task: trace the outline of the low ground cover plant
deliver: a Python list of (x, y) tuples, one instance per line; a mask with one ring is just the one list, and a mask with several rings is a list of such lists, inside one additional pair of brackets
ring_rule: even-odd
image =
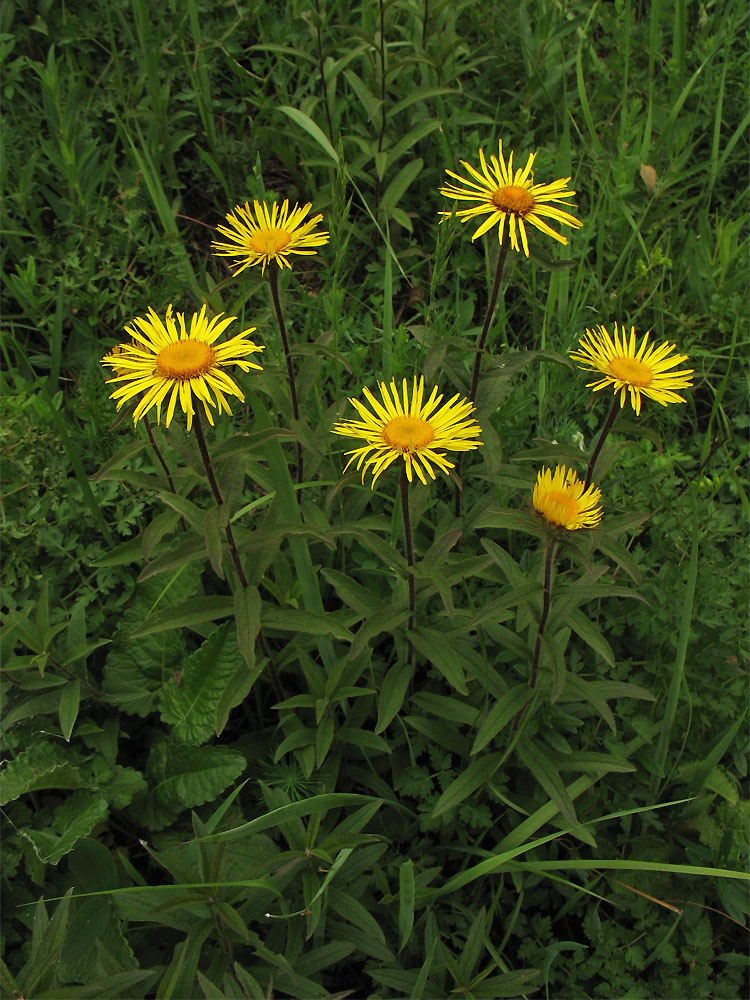
[(439, 3), (172, 5), (155, 12), (138, 0), (129, 8), (2, 8), (4, 213), (2, 677), (2, 996), (203, 997), (736, 997), (747, 993), (748, 872), (746, 566), (741, 540), (748, 504), (741, 468), (746, 457), (747, 115), (738, 90), (749, 18), (742, 4)]

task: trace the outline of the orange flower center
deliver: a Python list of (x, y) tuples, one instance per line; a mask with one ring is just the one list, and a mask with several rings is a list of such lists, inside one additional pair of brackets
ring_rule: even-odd
[(383, 429), (383, 438), (390, 447), (406, 452), (412, 453), (430, 444), (434, 439), (435, 435), (432, 426), (426, 421), (418, 417), (406, 416), (399, 416), (390, 421)]
[(275, 228), (276, 229), (259, 229), (250, 237), (249, 244), (250, 249), (257, 255), (266, 257), (270, 259), (285, 249), (289, 244), (291, 240), (290, 234), (286, 231)]
[(551, 491), (543, 500), (542, 506), (544, 515), (547, 520), (562, 526), (566, 526), (574, 522), (579, 513), (578, 501), (568, 493), (561, 491)]
[(491, 200), (498, 210), (524, 216), (534, 207), (535, 203), (533, 196), (527, 189), (516, 185), (510, 185), (494, 191)]
[(179, 380), (191, 379), (204, 375), (214, 364), (216, 357), (216, 352), (207, 342), (189, 339), (183, 339), (169, 344), (160, 351), (156, 360), (156, 372), (166, 379)]
[(653, 379), (653, 371), (645, 364), (633, 358), (614, 358), (609, 363), (609, 371), (616, 379), (635, 386), (646, 387), (650, 385)]

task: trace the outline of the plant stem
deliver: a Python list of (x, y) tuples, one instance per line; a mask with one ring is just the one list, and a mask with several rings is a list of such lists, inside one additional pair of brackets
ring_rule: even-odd
[(545, 555), (545, 562), (542, 611), (538, 626), (531, 668), (529, 686), (533, 690), (536, 685), (541, 649), (542, 639), (549, 614), (551, 599), (551, 583), (552, 569), (557, 548), (557, 543), (550, 540), (547, 544)]
[[(543, 592), (543, 603), (537, 631), (531, 667), (529, 683), (530, 692), (533, 693), (536, 686), (543, 636), (549, 614), (551, 599), (551, 586), (552, 570), (557, 549), (557, 543), (552, 540), (548, 540), (545, 553), (545, 562)], [(513, 733), (517, 730), (531, 700), (531, 695), (529, 699), (514, 717), (512, 728)]]
[[(147, 435), (152, 449), (163, 469), (169, 485), (170, 492), (177, 495), (177, 492), (168, 466), (165, 459), (154, 438), (151, 425), (148, 414), (144, 414), (143, 420)], [(184, 519), (181, 515), (179, 521), (183, 532), (187, 531), (187, 526)]]
[[(208, 450), (199, 413), (196, 407), (194, 414), (194, 425), (198, 444), (204, 466), (214, 498), (218, 506), (223, 506), (223, 499), (215, 475)], [(228, 520), (225, 531), (235, 569), (239, 580), (243, 588), (249, 586), (237, 550), (230, 523)]]
[(616, 395), (613, 399), (612, 406), (603, 426), (596, 445), (589, 461), (585, 479), (584, 490), (588, 488), (593, 479), (594, 469), (605, 440), (611, 429), (618, 411), (620, 407), (618, 403), (618, 398)]
[(500, 246), (493, 285), (483, 326), (477, 345), (475, 361), (469, 398), (476, 403), (480, 370), (486, 339), (495, 309), (505, 261), (509, 244), (503, 242)]
[[(483, 354), (488, 333), (495, 310), (508, 248), (508, 244), (504, 242), (500, 246), (493, 284), (483, 325), (477, 344), (476, 353), (469, 399), (476, 404), (479, 378)], [(461, 515), (461, 488), (456, 484), (454, 488), (454, 511), (457, 518)], [(456, 474), (460, 475), (461, 460), (463, 456), (459, 453), (455, 468)]]
[[(386, 126), (386, 58), (384, 24), (384, 0), (379, 0), (380, 34), (380, 47), (379, 52), (380, 58), (381, 108), (381, 125), (378, 140), (378, 153), (382, 152)], [(381, 185), (379, 176), (376, 182), (375, 197), (375, 205), (378, 205), (380, 198), (380, 193)]]
[(319, 0), (315, 0), (315, 5), (317, 17), (316, 28), (319, 67), (321, 79), (329, 136), (332, 144), (334, 140), (333, 126), (330, 112), (328, 90), (324, 70), (324, 64), (321, 33), (320, 25), (322, 18)]
[[(401, 469), (400, 490), (403, 519), (407, 565), (409, 569), (407, 573), (410, 615), (407, 626), (410, 630), (414, 627), (415, 613), (415, 583), (414, 576), (410, 569), (414, 566), (411, 524), (409, 510), (409, 504), (408, 489), (409, 485), (406, 470), (406, 463), (404, 462)], [(407, 646), (407, 659), (411, 661), (412, 647), (410, 641)]]
[(424, 0), (423, 20), (422, 35), (422, 48), (425, 50), (426, 46), (427, 26), (429, 13), (429, 0)]
[(176, 493), (175, 485), (168, 466), (154, 438), (150, 421), (148, 415), (144, 414), (143, 420), (147, 435), (152, 449), (155, 455), (162, 467), (169, 485), (170, 492)]
[[(281, 308), (278, 286), (278, 269), (272, 265), (269, 269), (269, 277), (272, 299), (278, 322), (286, 361), (292, 404), (293, 416), (295, 421), (299, 422), (299, 409), (294, 368), (289, 346), (283, 314)], [(297, 482), (301, 483), (303, 473), (302, 444), (297, 440), (296, 454), (297, 458)]]

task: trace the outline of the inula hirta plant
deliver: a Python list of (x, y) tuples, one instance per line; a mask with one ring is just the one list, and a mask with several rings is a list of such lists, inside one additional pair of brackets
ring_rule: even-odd
[(444, 451), (463, 452), (476, 449), (483, 443), (477, 439), (482, 430), (471, 416), (475, 408), (473, 404), (457, 394), (441, 407), (442, 397), (434, 387), (428, 399), (424, 402), (424, 379), (415, 377), (410, 400), (406, 379), (403, 380), (401, 395), (394, 379), (388, 387), (385, 383), (378, 383), (382, 404), (367, 387), (362, 391), (371, 409), (355, 398), (349, 400), (363, 419), (343, 421), (334, 426), (333, 433), (362, 439), (367, 443), (347, 453), (350, 457), (346, 467), (357, 461), (357, 471), (362, 470), (362, 481), (368, 469), (373, 474), (372, 487), (384, 470), (401, 457), (404, 463), (407, 479), (411, 483), (414, 472), (424, 485), (427, 481), (424, 474), (435, 480), (434, 465), (447, 475), (454, 466), (445, 456)]
[(645, 334), (639, 346), (634, 326), (631, 326), (629, 338), (624, 323), (621, 332), (615, 322), (613, 339), (605, 327), (600, 325), (593, 330), (588, 329), (579, 342), (579, 349), (571, 352), (570, 356), (581, 369), (595, 372), (600, 376), (586, 386), (595, 392), (613, 386), (614, 395), (609, 413), (606, 418), (589, 462), (585, 482), (586, 486), (590, 485), (598, 456), (618, 414), (628, 398), (636, 415), (640, 415), (642, 396), (650, 398), (664, 406), (686, 401), (676, 390), (691, 387), (693, 370), (670, 371), (677, 365), (687, 360), (687, 355), (674, 354), (675, 346), (666, 342), (658, 348), (648, 344), (649, 332)]
[[(498, 142), (498, 155), (491, 154), (489, 165), (483, 150), (479, 150), (481, 172), (464, 160), (460, 161), (468, 174), (468, 179), (446, 168), (446, 173), (459, 184), (446, 184), (439, 189), (441, 194), (460, 202), (470, 203), (468, 207), (439, 212), (443, 221), (454, 214), (463, 222), (484, 217), (472, 236), (472, 242), (497, 225), (499, 249), (494, 279), (482, 328), (477, 342), (469, 398), (476, 402), (482, 360), (487, 337), (495, 309), (508, 247), (529, 256), (527, 224), (566, 246), (568, 239), (550, 226), (549, 222), (574, 228), (580, 227), (582, 223), (558, 205), (567, 205), (576, 192), (567, 187), (571, 177), (562, 178), (549, 183), (535, 183), (532, 167), (537, 153), (529, 154), (525, 167), (513, 170), (513, 151), (505, 162), (502, 139)], [(460, 489), (457, 482), (455, 489), (455, 515), (460, 516)]]
[(601, 490), (592, 485), (586, 487), (573, 469), (568, 470), (565, 465), (556, 467), (554, 473), (548, 468), (543, 468), (539, 471), (533, 493), (532, 502), (534, 508), (549, 523), (571, 530), (596, 527), (601, 520), (602, 510), (599, 505), (601, 498)]
[(311, 202), (301, 206), (296, 204), (290, 213), (288, 200), (284, 200), (281, 209), (275, 202), (270, 208), (265, 204), (255, 200), (251, 209), (249, 203), (238, 205), (226, 215), (226, 225), (217, 225), (217, 231), (227, 238), (227, 242), (213, 241), (211, 250), (215, 255), (233, 258), (238, 265), (234, 273), (238, 275), (247, 268), (261, 265), (262, 274), (273, 259), (281, 269), (290, 267), (289, 254), (314, 255), (318, 247), (326, 244), (329, 239), (329, 232), (313, 231), (323, 217), (321, 213), (303, 222), (312, 207)]
[[(329, 232), (314, 230), (323, 217), (319, 214), (304, 222), (311, 208), (311, 202), (301, 206), (296, 204), (290, 213), (288, 200), (284, 200), (281, 209), (275, 202), (270, 207), (256, 200), (251, 211), (249, 203), (238, 205), (226, 216), (226, 225), (218, 225), (217, 229), (229, 242), (213, 241), (212, 250), (215, 255), (233, 258), (237, 264), (234, 274), (239, 275), (247, 268), (261, 265), (261, 274), (269, 267), (269, 282), (273, 304), (279, 327), (286, 364), (294, 420), (299, 421), (300, 415), (294, 367), (279, 295), (278, 271), (293, 268), (288, 256), (292, 254), (308, 256), (317, 254), (317, 248), (326, 244), (329, 239)], [(303, 475), (303, 461), (301, 443), (297, 442), (297, 481), (301, 482)], [(270, 266), (274, 261), (279, 267)]]
[[(497, 156), (492, 154), (488, 165), (483, 149), (479, 150), (481, 173), (465, 160), (459, 161), (469, 175), (468, 179), (446, 168), (446, 173), (460, 183), (443, 185), (439, 192), (447, 197), (472, 204), (468, 207), (456, 210), (455, 215), (464, 222), (486, 216), (471, 237), (474, 241), (497, 224), (499, 244), (504, 245), (506, 221), (508, 226), (508, 238), (512, 249), (530, 256), (526, 227), (527, 223), (563, 245), (567, 245), (567, 238), (552, 228), (546, 220), (574, 228), (580, 227), (582, 223), (568, 212), (558, 207), (574, 196), (576, 192), (567, 188), (570, 177), (562, 178), (549, 183), (535, 183), (532, 167), (537, 154), (530, 153), (524, 168), (513, 169), (513, 151), (509, 156), (506, 164), (500, 139)], [(442, 217), (452, 216), (452, 211), (440, 211)]]
[[(350, 457), (346, 469), (355, 461), (364, 481), (367, 471), (372, 473), (372, 489), (379, 476), (393, 463), (402, 459), (400, 485), (407, 563), (410, 569), (414, 565), (408, 495), (408, 487), (415, 475), (426, 486), (425, 474), (435, 481), (434, 465), (447, 475), (454, 466), (445, 456), (445, 451), (464, 452), (480, 447), (481, 427), (471, 416), (475, 408), (474, 404), (457, 394), (441, 406), (443, 397), (434, 387), (428, 399), (424, 402), (424, 377), (414, 378), (410, 397), (405, 377), (400, 392), (394, 379), (389, 385), (379, 383), (381, 403), (367, 387), (362, 391), (371, 409), (354, 397), (349, 400), (363, 419), (338, 422), (333, 429), (334, 433), (364, 440), (365, 444), (347, 453)], [(414, 627), (415, 589), (413, 572), (407, 573), (409, 593), (409, 628)], [(411, 657), (411, 645), (407, 654)]]
[(231, 413), (226, 396), (233, 396), (244, 402), (243, 393), (225, 369), (235, 365), (243, 371), (262, 370), (261, 366), (245, 359), (265, 349), (247, 338), (256, 330), (252, 326), (219, 345), (216, 341), (237, 318), (220, 314), (208, 320), (205, 306), (191, 317), (188, 326), (182, 313), (173, 314), (170, 303), (163, 322), (153, 309), (149, 308), (147, 318), (137, 317), (125, 329), (131, 340), (105, 356), (100, 363), (115, 370), (116, 374), (107, 380), (108, 384), (120, 384), (110, 393), (119, 410), (125, 402), (137, 396), (141, 397), (133, 413), (134, 425), (153, 407), (159, 424), (162, 405), (166, 402), (166, 426), (170, 426), (178, 400), (187, 418), (187, 429), (191, 429), (194, 415), (193, 396), (202, 403), (209, 422), (213, 424), (212, 408)]
[(596, 392), (611, 385), (619, 396), (620, 408), (624, 407), (627, 397), (636, 415), (640, 415), (642, 395), (650, 398), (664, 406), (676, 402), (686, 402), (675, 390), (691, 387), (693, 370), (671, 371), (675, 366), (689, 360), (687, 355), (673, 353), (677, 347), (666, 342), (660, 346), (648, 345), (649, 331), (638, 345), (635, 329), (632, 325), (628, 337), (624, 323), (621, 332), (614, 323), (614, 339), (603, 325), (587, 330), (578, 350), (570, 352), (570, 357), (577, 362), (579, 368), (599, 373), (601, 377), (586, 385)]

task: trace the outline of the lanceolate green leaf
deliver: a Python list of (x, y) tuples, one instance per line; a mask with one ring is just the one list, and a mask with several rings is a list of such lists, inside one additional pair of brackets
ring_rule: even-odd
[(207, 596), (205, 597), (195, 597), (175, 606), (165, 608), (148, 617), (142, 624), (132, 632), (132, 637), (136, 639), (162, 632), (202, 624), (232, 615), (234, 611), (234, 603), (232, 597)]
[(276, 808), (270, 812), (235, 828), (215, 834), (201, 840), (210, 840), (234, 838), (240, 835), (247, 836), (277, 827), (299, 817), (313, 815), (348, 806), (361, 806), (381, 801), (371, 796), (351, 793), (326, 793)]
[(495, 753), (474, 760), (468, 766), (445, 790), (434, 807), (432, 815), (436, 817), (453, 808), (486, 783), (492, 776), (500, 765), (504, 755)]
[(517, 742), (516, 751), (519, 758), (528, 768), (567, 821), (573, 826), (578, 825), (578, 821), (573, 803), (567, 792), (557, 769), (537, 742), (527, 737), (523, 737)]

